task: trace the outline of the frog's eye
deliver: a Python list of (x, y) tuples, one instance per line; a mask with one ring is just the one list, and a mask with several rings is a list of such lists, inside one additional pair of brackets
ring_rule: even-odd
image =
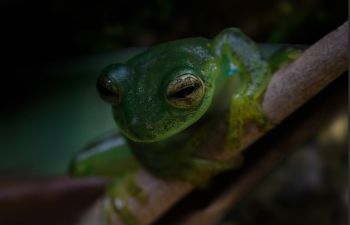
[(191, 74), (184, 74), (174, 79), (176, 80), (171, 81), (168, 86), (166, 92), (166, 97), (169, 103), (174, 106), (178, 108), (188, 108), (198, 104), (202, 99), (204, 95), (205, 91), (205, 86), (203, 81), (198, 77)]
[(117, 87), (114, 83), (108, 76), (104, 75), (100, 75), (97, 81), (96, 86), (98, 91), (101, 98), (108, 103), (113, 104), (118, 104), (120, 100), (120, 93)]

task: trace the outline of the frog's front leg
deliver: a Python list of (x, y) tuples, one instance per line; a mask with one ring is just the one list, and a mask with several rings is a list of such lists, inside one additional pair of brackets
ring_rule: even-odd
[(124, 174), (128, 172), (133, 171), (139, 168), (139, 164), (136, 159), (135, 159), (125, 138), (119, 134), (115, 132), (111, 132), (101, 137), (94, 141), (89, 144), (79, 152), (73, 159), (71, 163), (70, 172), (73, 176), (99, 176), (103, 177), (112, 178), (120, 174)]
[(241, 146), (241, 141), (243, 134), (244, 125), (248, 122), (253, 122), (257, 125), (260, 130), (265, 131), (269, 130), (272, 126), (268, 119), (264, 113), (261, 105), (259, 99), (255, 99), (250, 96), (236, 94), (232, 99), (229, 111), (228, 120), (229, 128), (228, 126), (228, 131), (226, 139), (226, 147), (231, 150), (238, 150)]
[(262, 110), (261, 101), (262, 97), (271, 77), (271, 71), (268, 63), (264, 58), (257, 45), (240, 31), (239, 29), (233, 28), (229, 28), (220, 33), (213, 41), (216, 54), (220, 57), (222, 62), (226, 62), (223, 66), (223, 75), (230, 76), (230, 68), (237, 68), (233, 71), (238, 74), (239, 82), (239, 88), (233, 93), (233, 97), (230, 103), (228, 121), (229, 125), (226, 145), (228, 149), (236, 150), (240, 148), (244, 125), (249, 121), (254, 122), (262, 130), (269, 130), (272, 126)]
[(136, 184), (135, 180), (136, 172), (140, 169), (140, 165), (134, 157), (127, 142), (124, 137), (116, 133), (112, 133), (104, 136), (98, 140), (92, 143), (82, 150), (74, 159), (71, 166), (71, 174), (75, 176), (100, 176), (110, 178), (105, 195), (102, 199), (102, 207), (104, 224), (112, 224), (113, 216), (118, 215), (123, 220), (125, 224), (130, 225), (138, 224), (135, 218), (128, 209), (128, 199), (131, 197), (142, 203), (146, 201), (147, 197), (141, 188)]

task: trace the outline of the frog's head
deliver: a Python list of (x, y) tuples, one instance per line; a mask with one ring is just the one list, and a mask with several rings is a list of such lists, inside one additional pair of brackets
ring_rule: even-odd
[(101, 97), (106, 101), (112, 105), (114, 118), (122, 132), (129, 138), (134, 141), (141, 142), (149, 142), (158, 141), (171, 136), (185, 129), (197, 121), (207, 110), (212, 100), (214, 89), (213, 73), (216, 73), (217, 67), (214, 58), (210, 52), (208, 47), (209, 43), (206, 39), (198, 38), (192, 39), (185, 39), (156, 46), (133, 58), (124, 64), (114, 64), (106, 68), (100, 76), (97, 83), (97, 87)]

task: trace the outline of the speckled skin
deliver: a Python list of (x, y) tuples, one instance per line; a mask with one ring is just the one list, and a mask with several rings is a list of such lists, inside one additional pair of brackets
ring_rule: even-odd
[[(194, 158), (192, 154), (200, 144), (208, 138), (208, 130), (215, 125), (212, 118), (221, 119), (226, 119), (229, 125), (225, 146), (232, 151), (239, 149), (244, 123), (249, 120), (254, 122), (263, 129), (269, 129), (271, 126), (262, 111), (260, 103), (272, 73), (271, 69), (276, 70), (279, 66), (271, 67), (260, 51), (256, 44), (236, 28), (228, 28), (221, 32), (212, 40), (201, 38), (193, 38), (180, 40), (162, 44), (151, 48), (129, 60), (124, 64), (113, 64), (102, 71), (103, 85), (108, 85), (108, 90), (99, 88), (101, 96), (112, 104), (113, 115), (121, 133), (104, 142), (116, 142), (105, 146), (103, 141), (90, 147), (76, 157), (73, 163), (72, 173), (79, 176), (96, 175), (112, 177), (118, 177), (111, 184), (106, 195), (106, 218), (110, 217), (112, 207), (127, 224), (138, 224), (129, 212), (125, 201), (130, 195), (135, 196), (135, 192), (130, 190), (137, 190), (137, 197), (143, 192), (132, 181), (133, 174), (139, 166), (138, 162), (159, 177), (186, 180), (198, 185), (202, 185), (213, 175), (221, 171), (229, 169), (238, 164), (234, 161), (217, 162)], [(200, 79), (204, 85), (204, 94), (192, 104), (184, 108), (169, 103), (166, 93), (170, 83), (184, 74), (190, 74)], [(108, 155), (119, 154), (123, 155), (123, 160), (112, 162), (107, 162)], [(229, 110), (229, 118), (222, 118), (223, 112)], [(281, 64), (277, 59), (281, 57), (274, 56), (273, 60)], [(288, 57), (279, 53), (283, 57), (288, 61)], [(115, 205), (117, 199), (121, 204)], [(134, 157), (138, 159), (136, 163)]]

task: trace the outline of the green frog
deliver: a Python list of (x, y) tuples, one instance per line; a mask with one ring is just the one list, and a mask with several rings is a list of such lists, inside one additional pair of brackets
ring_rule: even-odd
[[(113, 178), (106, 191), (105, 210), (106, 214), (117, 213), (128, 224), (139, 224), (127, 209), (126, 199), (132, 195), (141, 202), (147, 201), (147, 195), (134, 182), (135, 173), (141, 166), (160, 178), (183, 180), (198, 186), (205, 185), (213, 175), (237, 166), (241, 163), (240, 157), (230, 160), (211, 160), (196, 156), (194, 152), (215, 135), (221, 135), (224, 149), (239, 154), (244, 125), (249, 121), (255, 123), (260, 129), (269, 130), (272, 126), (262, 109), (261, 101), (272, 74), (282, 65), (295, 59), (299, 52), (286, 50), (279, 51), (268, 58), (264, 57), (259, 47), (249, 38), (237, 28), (229, 28), (224, 30), (211, 40), (204, 38), (189, 38), (161, 44), (150, 48), (132, 58), (124, 64), (118, 63), (106, 67), (98, 78), (97, 89), (102, 99), (111, 105), (114, 119), (119, 129), (119, 133), (104, 136), (84, 149), (73, 161), (71, 173), (76, 176), (101, 176)], [(214, 129), (218, 121), (225, 121), (228, 128), (224, 134), (216, 134)]]

